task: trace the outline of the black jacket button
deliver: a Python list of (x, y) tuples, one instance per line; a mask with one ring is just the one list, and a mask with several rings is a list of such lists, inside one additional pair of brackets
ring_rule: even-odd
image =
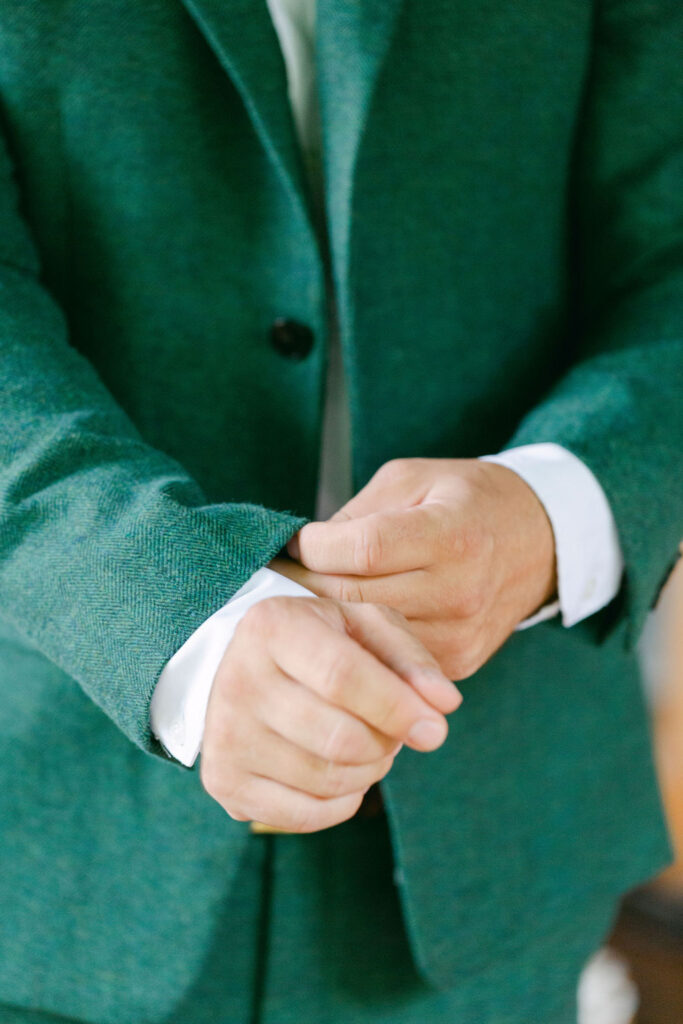
[(276, 351), (287, 358), (298, 360), (305, 358), (313, 347), (314, 335), (310, 327), (296, 320), (287, 318), (277, 318), (270, 327), (270, 342)]

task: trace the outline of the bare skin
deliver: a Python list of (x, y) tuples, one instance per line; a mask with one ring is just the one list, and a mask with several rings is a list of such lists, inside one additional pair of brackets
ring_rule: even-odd
[(475, 673), (522, 622), (555, 596), (557, 587), (554, 538), (550, 522), (535, 492), (513, 470), (480, 460), (404, 459), (386, 462), (364, 487), (327, 522), (306, 524), (287, 546), (294, 560), (274, 559), (269, 565), (319, 595), (342, 600), (383, 603), (403, 613), (410, 628), (437, 660), (448, 679), (461, 680)]
[(437, 662), (408, 629), (401, 614), (382, 606), (304, 597), (270, 597), (251, 607), (241, 620), (216, 673), (207, 710), (201, 762), (201, 779), (206, 790), (235, 820), (254, 820), (293, 832), (311, 832), (337, 824), (355, 815), (366, 790), (386, 775), (403, 743), (422, 752), (438, 748), (447, 736), (446, 714), (458, 708), (462, 698), (456, 687), (440, 672)]
[(555, 595), (556, 577), (553, 530), (538, 497), (512, 470), (475, 460), (400, 459), (385, 463), (362, 490), (327, 522), (306, 524), (287, 547), (293, 559), (275, 558), (269, 566), (304, 585), (319, 597), (272, 597), (253, 606), (241, 620), (216, 674), (207, 711), (200, 775), (205, 789), (235, 820), (254, 820), (293, 832), (310, 832), (336, 825), (355, 814), (368, 787), (386, 775), (403, 744), (426, 753), (441, 746), (448, 732), (446, 715), (456, 710), (463, 699), (451, 680), (469, 677), (497, 650), (518, 624)]

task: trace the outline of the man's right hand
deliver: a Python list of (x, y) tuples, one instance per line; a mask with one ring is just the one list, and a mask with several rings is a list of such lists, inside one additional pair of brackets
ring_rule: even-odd
[(292, 832), (312, 832), (344, 822), (356, 813), (368, 788), (386, 775), (403, 743), (416, 750), (431, 751), (443, 744), (448, 728), (444, 715), (457, 709), (462, 699), (458, 690), (441, 672), (435, 659), (414, 635), (403, 615), (383, 605), (318, 598), (275, 596), (252, 606), (241, 620), (216, 672), (207, 710), (200, 773), (205, 790), (237, 821), (253, 820)]

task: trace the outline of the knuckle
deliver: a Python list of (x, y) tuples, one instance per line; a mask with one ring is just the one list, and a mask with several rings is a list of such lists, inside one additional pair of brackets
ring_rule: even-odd
[(312, 598), (288, 595), (275, 595), (258, 601), (247, 609), (236, 626), (233, 642), (239, 636), (242, 641), (242, 650), (252, 650), (255, 644), (263, 645), (265, 641), (274, 640), (279, 645), (289, 632), (299, 627), (302, 621), (301, 615), (311, 614), (311, 602), (322, 602), (323, 598)]
[(249, 820), (249, 816), (235, 810), (225, 807), (226, 812), (233, 820), (241, 822), (247, 821)]
[(345, 811), (338, 816), (337, 823), (340, 823), (353, 817), (359, 809), (364, 797), (364, 793), (361, 792), (352, 798)]
[(242, 634), (247, 633), (252, 636), (257, 635), (262, 635), (272, 627), (273, 617), (278, 611), (273, 605), (281, 599), (277, 597), (265, 599), (254, 604), (245, 612), (236, 628), (236, 633), (239, 629)]
[[(323, 618), (326, 623), (333, 628), (343, 633), (346, 629), (346, 622), (342, 607), (343, 602), (340, 598), (322, 597), (317, 597), (312, 599), (314, 603), (309, 606), (311, 612), (319, 617)], [(305, 599), (300, 599), (303, 604)]]
[(377, 471), (375, 476), (389, 482), (401, 481), (411, 471), (411, 460), (404, 458), (396, 458), (386, 461)]
[(212, 763), (205, 758), (202, 758), (200, 768), (200, 780), (205, 791), (216, 800), (220, 788), (218, 774), (215, 770)]
[(229, 670), (223, 670), (217, 680), (220, 695), (219, 714), (222, 726), (229, 726), (232, 719), (232, 709), (234, 704), (238, 704), (248, 689), (246, 674), (242, 671), (235, 670), (235, 666), (231, 666)]
[(219, 765), (214, 758), (208, 758), (202, 757), (200, 767), (200, 779), (203, 787), (208, 795), (223, 805), (230, 800), (232, 787), (231, 782), (231, 774), (228, 768), (223, 764)]
[(347, 577), (341, 577), (338, 582), (338, 599), (343, 603), (359, 603), (363, 601), (362, 588), (358, 582)]
[(326, 798), (332, 798), (344, 795), (348, 786), (347, 772), (338, 765), (330, 761), (326, 761), (321, 771), (319, 778), (320, 790), (320, 794)]
[(308, 800), (298, 803), (286, 813), (286, 823), (282, 826), (293, 832), (310, 832), (319, 829), (320, 813), (313, 800), (309, 798)]
[(354, 760), (360, 753), (359, 744), (353, 731), (341, 718), (326, 735), (322, 745), (322, 758), (334, 762), (344, 762)]
[(254, 790), (254, 780), (252, 776), (241, 774), (235, 777), (230, 791), (229, 798), (231, 807), (240, 813), (246, 814), (249, 818), (266, 823), (270, 823), (269, 818), (270, 813), (267, 806), (263, 801), (263, 794)]
[(382, 564), (383, 548), (381, 533), (374, 525), (364, 525), (359, 531), (355, 543), (352, 558), (356, 572), (372, 574), (378, 572)]
[(349, 675), (349, 670), (346, 660), (341, 658), (335, 658), (329, 662), (322, 672), (320, 685), (324, 696), (333, 703), (335, 703), (342, 699), (348, 687)]
[(362, 792), (339, 799), (334, 815), (330, 817), (330, 809), (327, 801), (321, 800), (315, 801), (314, 805), (297, 813), (296, 820), (290, 830), (300, 832), (313, 832), (336, 825), (348, 820), (356, 814), (362, 802), (364, 794)]
[(401, 693), (397, 693), (383, 701), (376, 718), (376, 727), (385, 734), (392, 735), (396, 732), (402, 716), (403, 701)]
[(248, 731), (248, 727), (251, 717), (249, 713), (247, 696), (249, 688), (248, 683), (242, 674), (236, 674), (222, 677), (220, 682), (211, 695), (206, 717), (204, 738), (202, 746), (203, 751), (235, 749), (239, 743), (241, 735)]

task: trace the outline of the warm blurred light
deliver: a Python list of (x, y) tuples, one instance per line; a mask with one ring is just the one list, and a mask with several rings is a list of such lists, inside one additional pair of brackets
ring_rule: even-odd
[(683, 890), (683, 559), (680, 559), (673, 572), (660, 602), (661, 622), (657, 631), (662, 648), (662, 656), (660, 665), (661, 681), (656, 687), (655, 716), (656, 754), (661, 787), (676, 853), (676, 863), (662, 877), (662, 881)]

